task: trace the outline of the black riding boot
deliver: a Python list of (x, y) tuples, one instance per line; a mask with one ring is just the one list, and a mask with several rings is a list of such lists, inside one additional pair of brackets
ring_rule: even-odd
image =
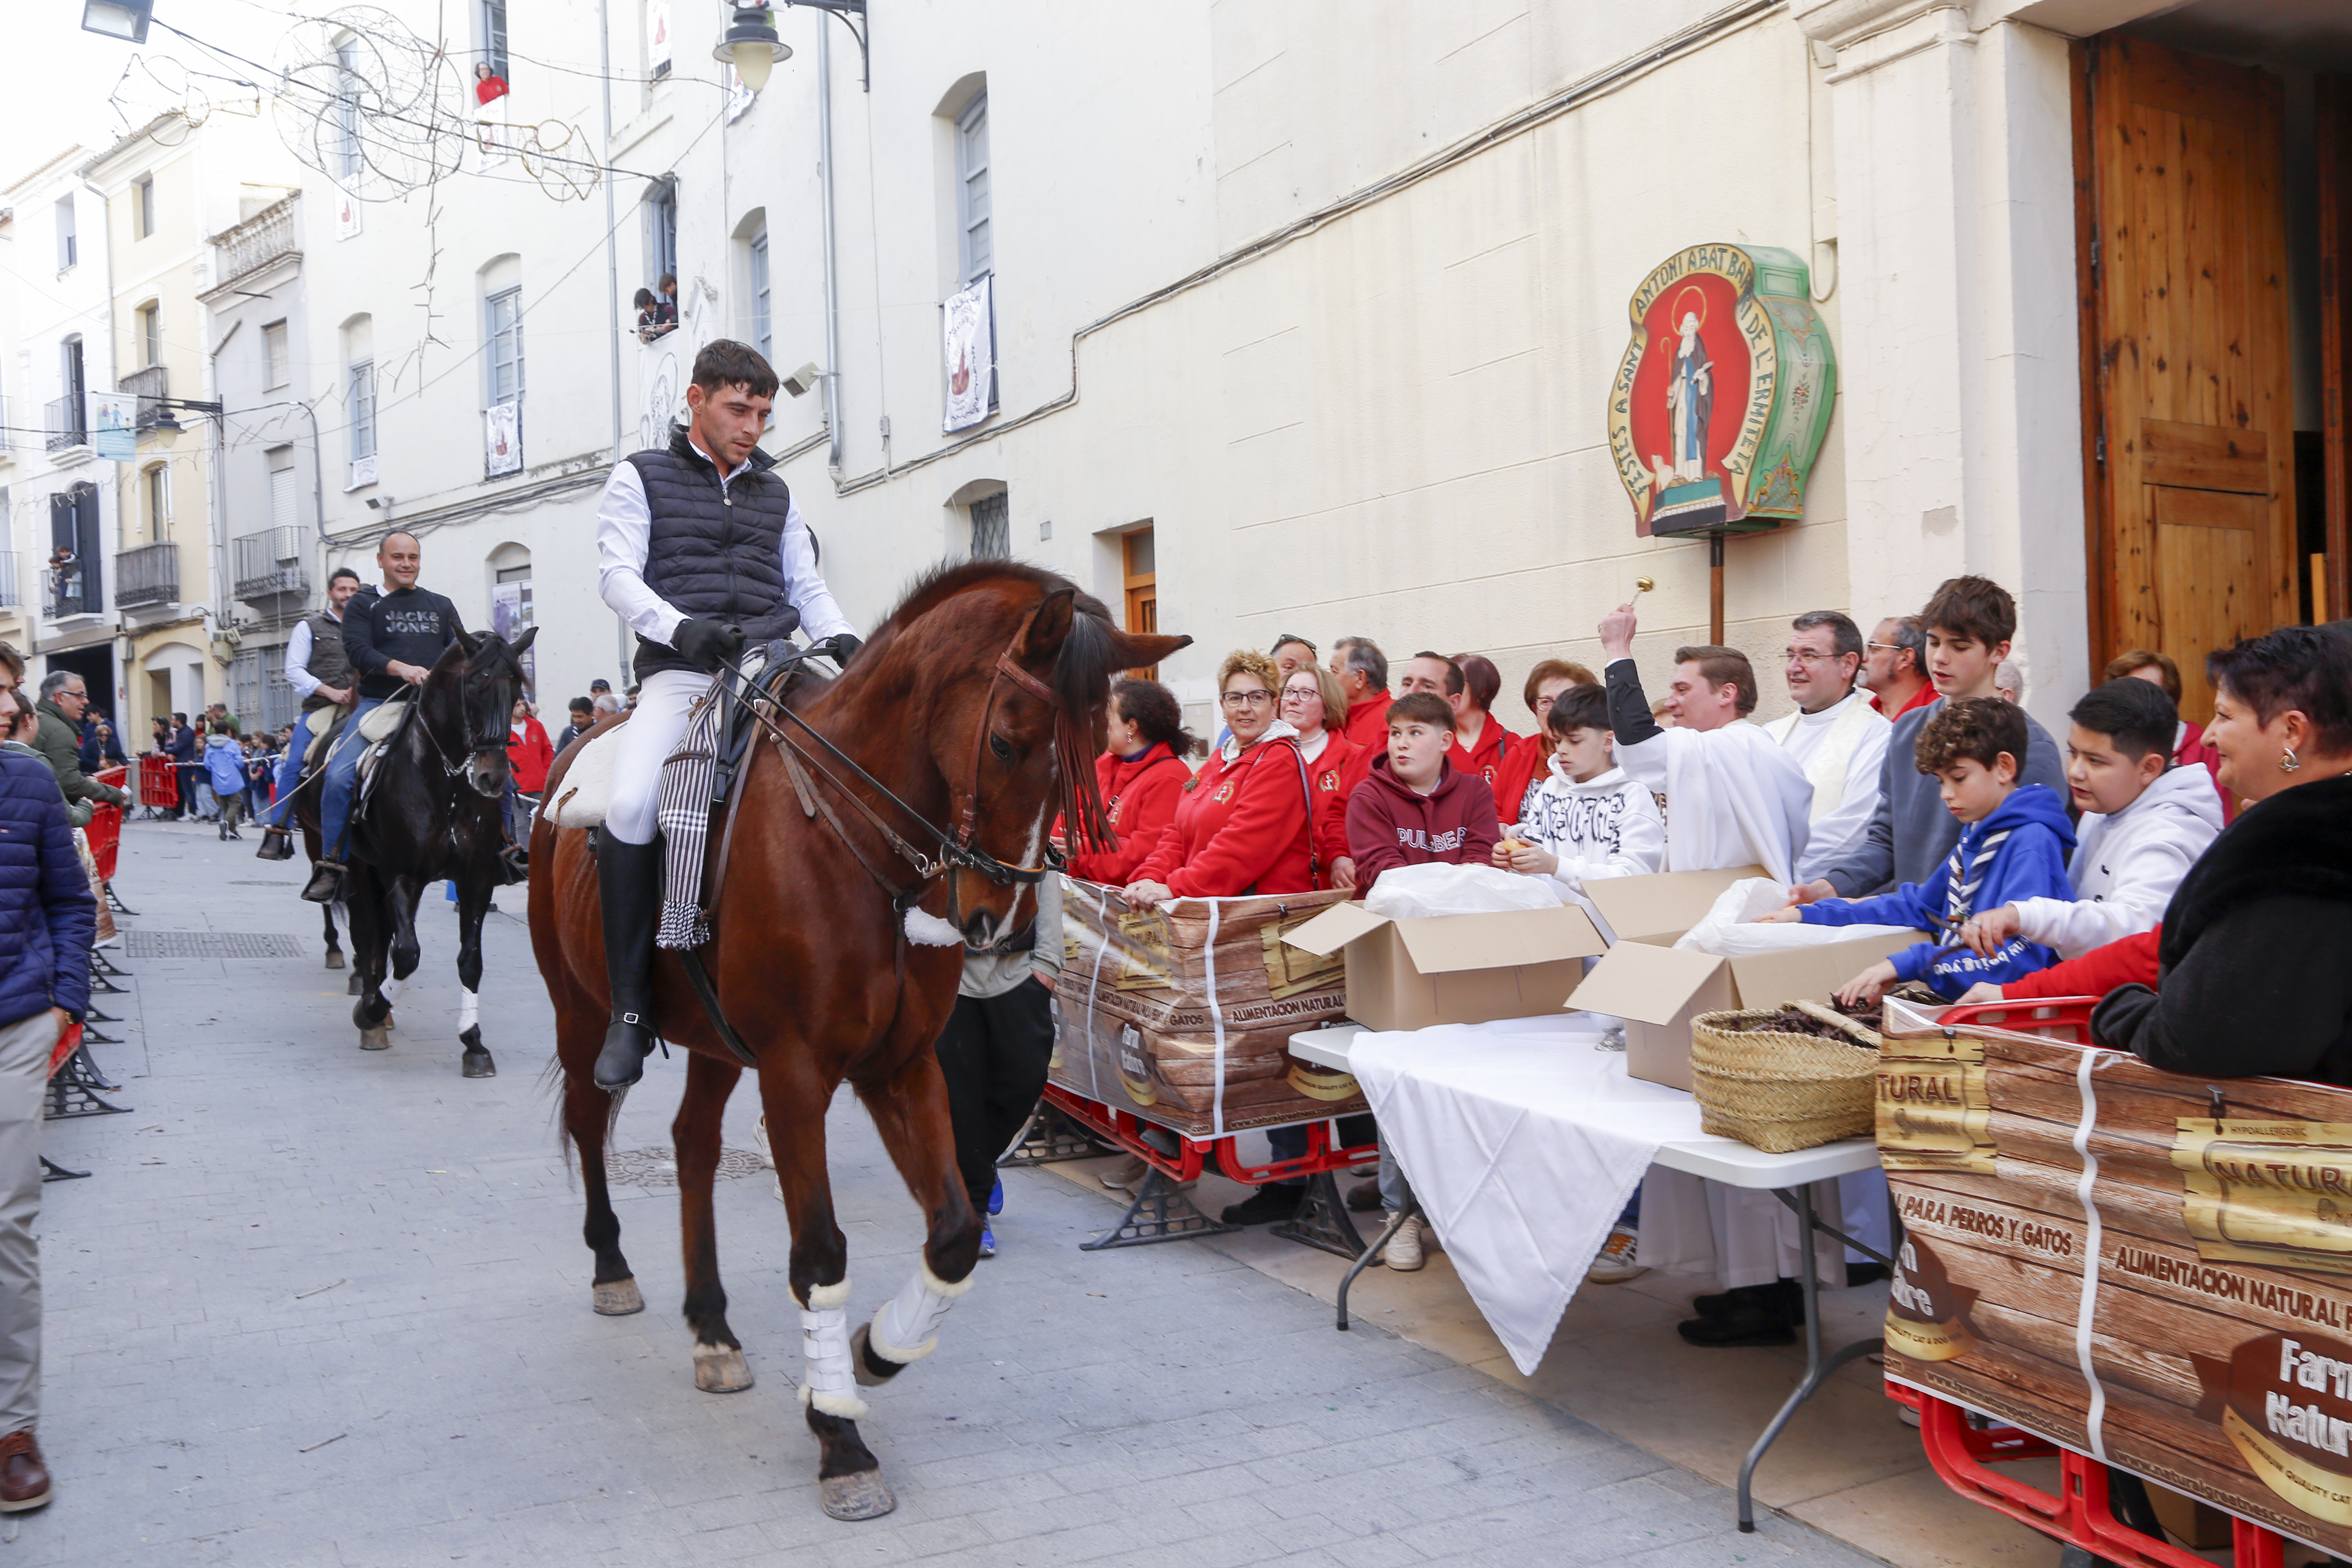
[(625, 844), (601, 828), (597, 852), (603, 930), (613, 1011), (607, 1033), (594, 1068), (594, 1083), (609, 1091), (636, 1083), (656, 1040), (652, 1016), (651, 967), (661, 900), (662, 850), (660, 840), (643, 846)]
[(341, 863), (321, 858), (316, 864), (312, 877), (299, 896), (303, 900), (320, 904), (331, 904), (340, 901), (343, 897), (345, 868)]
[(295, 853), (290, 830), (278, 826), (265, 827), (262, 842), (256, 853), (256, 858), (270, 861), (290, 860)]

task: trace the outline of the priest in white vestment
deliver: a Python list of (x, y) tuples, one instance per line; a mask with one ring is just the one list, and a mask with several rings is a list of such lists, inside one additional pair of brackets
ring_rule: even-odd
[(1881, 769), (1894, 726), (1856, 684), (1864, 655), (1864, 638), (1856, 624), (1840, 612), (1821, 609), (1796, 618), (1786, 653), (1785, 677), (1798, 710), (1761, 726), (1800, 765), (1813, 786), (1808, 842), (1797, 866), (1800, 881), (1810, 881), (1839, 863), (1864, 837), (1880, 796)]
[(1759, 866), (1773, 878), (1800, 863), (1808, 846), (1812, 786), (1799, 764), (1759, 726), (1747, 720), (1758, 701), (1754, 670), (1744, 654), (1727, 647), (1700, 646), (1679, 648), (1665, 703), (1675, 727), (1661, 730), (1653, 718), (1631, 652), (1637, 618), (1630, 604), (1608, 615), (1601, 625), (1610, 717), (1621, 765), (1642, 784), (1666, 796), (1666, 872)]

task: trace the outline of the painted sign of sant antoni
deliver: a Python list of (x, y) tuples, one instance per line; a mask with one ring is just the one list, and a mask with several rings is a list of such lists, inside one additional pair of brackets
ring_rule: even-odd
[(1807, 479), (1828, 427), (1835, 389), (1834, 359), (1826, 329), (1812, 303), (1805, 265), (1793, 253), (1769, 247), (1709, 243), (1685, 249), (1652, 270), (1631, 298), (1632, 339), (1611, 390), (1608, 421), (1612, 458), (1633, 502), (1641, 536), (1757, 531), (1801, 517)]
[(2262, 1078), (2214, 1082), (2167, 1074), (2120, 1053), (1998, 1030), (1905, 1023), (1892, 1005), (1879, 1074), (1878, 1141), (1905, 1230), (1885, 1329), (1888, 1375), (2339, 1556), (2352, 1552), (2352, 1089)]

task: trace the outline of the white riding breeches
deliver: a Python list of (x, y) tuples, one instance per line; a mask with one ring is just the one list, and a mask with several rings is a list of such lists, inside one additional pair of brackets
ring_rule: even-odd
[(633, 845), (650, 844), (656, 837), (659, 788), (663, 764), (682, 738), (693, 703), (710, 689), (710, 677), (694, 670), (658, 670), (643, 680), (635, 709), (620, 731), (604, 826), (615, 839)]

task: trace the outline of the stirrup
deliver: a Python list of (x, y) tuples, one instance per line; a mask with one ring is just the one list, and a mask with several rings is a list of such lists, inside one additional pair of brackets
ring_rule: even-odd
[(633, 1011), (614, 1012), (593, 1072), (595, 1085), (609, 1091), (629, 1087), (641, 1079), (645, 1062), (654, 1050), (656, 1041), (649, 1016)]
[(310, 882), (299, 895), (305, 900), (321, 904), (329, 904), (338, 901), (341, 895), (346, 868), (339, 863), (322, 858), (317, 864)]
[(529, 854), (522, 845), (509, 842), (502, 847), (499, 856), (502, 886), (509, 886), (528, 881)]

